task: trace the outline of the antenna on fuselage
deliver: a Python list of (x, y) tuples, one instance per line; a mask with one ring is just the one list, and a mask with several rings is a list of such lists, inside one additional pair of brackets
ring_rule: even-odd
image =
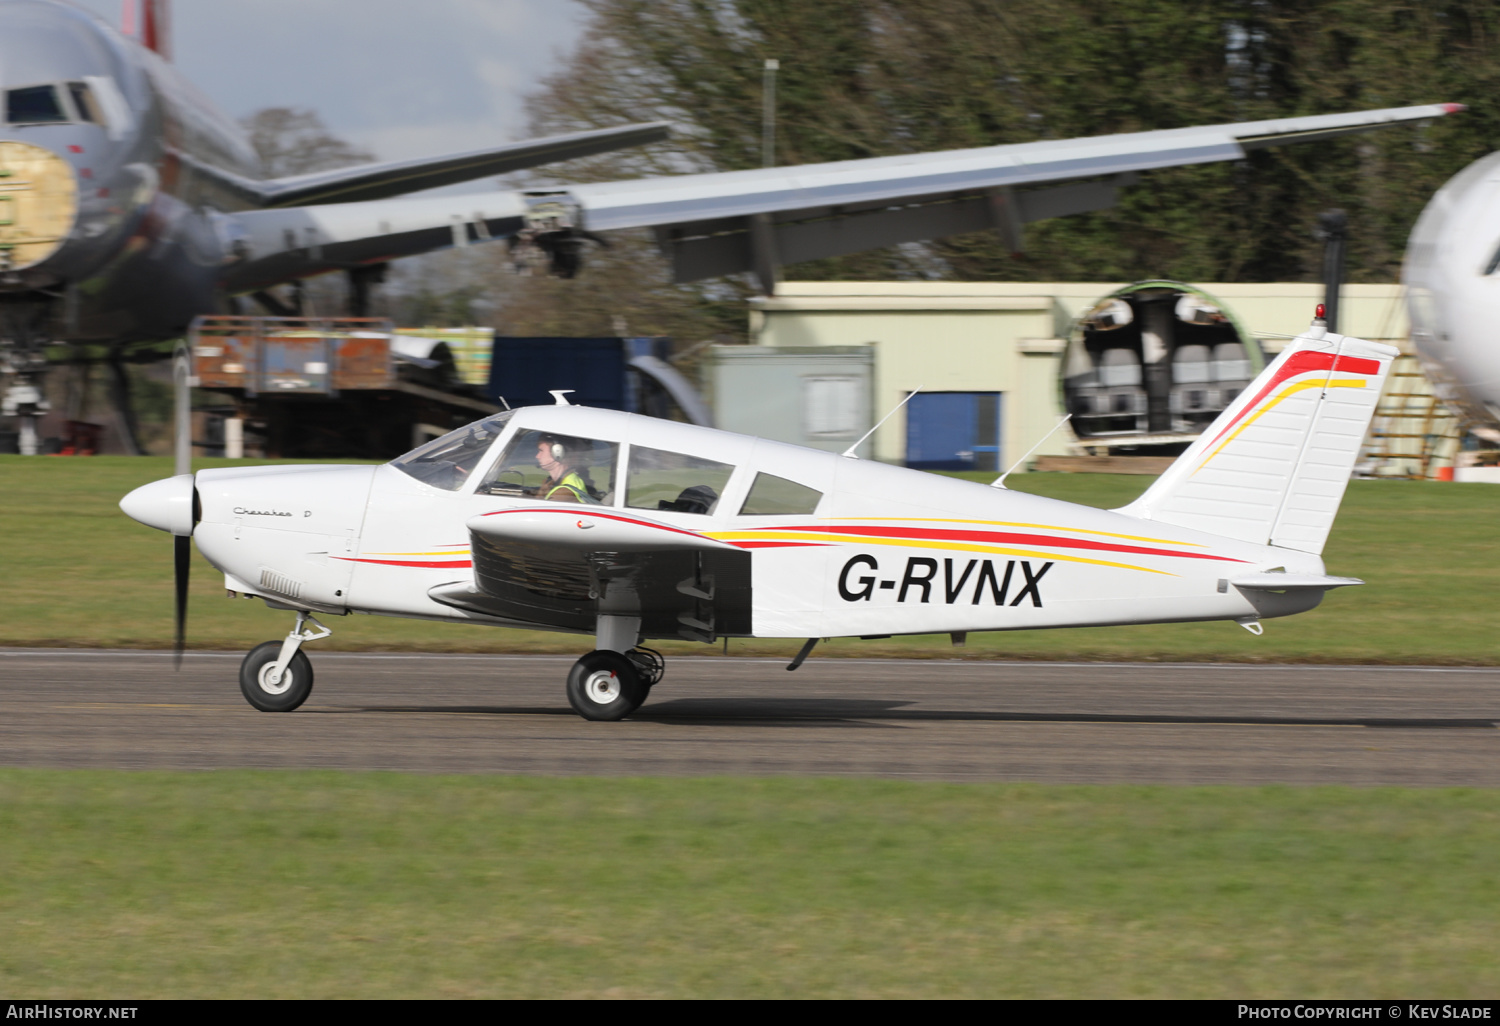
[(991, 483), (991, 487), (1004, 488), (1004, 480), (1039, 448), (1049, 438), (1059, 429), (1071, 419), (1071, 413), (1067, 414), (1029, 450), (998, 478)]
[(880, 427), (917, 394), (921, 391), (924, 386), (919, 386), (913, 390), (857, 441), (841, 454), (845, 458), (858, 459), (856, 449), (874, 434)]
[(554, 399), (554, 405), (561, 406), (569, 406), (575, 404), (570, 403), (566, 397), (576, 391), (572, 389), (563, 389), (561, 390), (550, 390), (549, 393)]

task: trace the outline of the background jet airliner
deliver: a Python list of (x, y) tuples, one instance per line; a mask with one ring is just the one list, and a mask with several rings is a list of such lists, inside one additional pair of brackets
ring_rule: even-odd
[(1500, 445), (1500, 288), (1500, 155), (1497, 151), (1475, 162), (1450, 179), (1433, 197), (1414, 226), (1408, 246), (1403, 276), (1407, 288), (1413, 341), (1441, 398), (1456, 409), (1464, 426), (1493, 446)]
[(772, 291), (778, 265), (982, 229), (999, 230), (1016, 248), (1025, 222), (1112, 206), (1116, 190), (1141, 170), (1242, 158), (1248, 150), (1290, 141), (1309, 141), (1452, 113), (1458, 105), (1441, 104), (868, 159), (817, 165), (456, 196), (402, 197), (405, 193), (663, 139), (665, 124), (636, 125), (538, 140), (434, 159), (383, 163), (270, 181), (255, 178), (253, 154), (239, 126), (211, 106), (159, 56), (161, 0), (145, 0), (139, 42), (61, 0), (0, 0), (0, 82), (5, 102), (0, 148), (0, 357), (15, 376), (8, 407), (24, 415), (47, 341), (108, 341), (115, 348), (182, 335), (195, 315), (213, 312), (227, 295), (258, 294), (275, 285), (333, 271), (348, 273), (355, 297), (390, 259), (478, 241), (521, 238), (545, 251), (558, 274), (576, 272), (584, 239), (592, 232), (651, 227), (681, 282), (750, 270)]

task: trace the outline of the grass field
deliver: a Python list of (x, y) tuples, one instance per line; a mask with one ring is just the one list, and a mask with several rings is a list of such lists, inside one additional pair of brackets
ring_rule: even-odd
[(1494, 924), (1500, 920), (1500, 792), (1258, 788), (1060, 787), (779, 779), (533, 779), (236, 771), (189, 773), (0, 770), (0, 991), (13, 998), (714, 996), (719, 997), (1490, 997), (1500, 991)]
[[(966, 649), (949, 648), (947, 637), (835, 642), (819, 648), (818, 655), (888, 655), (975, 658), (1375, 662), (1491, 665), (1500, 663), (1500, 631), (1496, 631), (1495, 573), (1500, 560), (1500, 490), (1488, 485), (1353, 481), (1324, 557), (1332, 573), (1366, 579), (1368, 587), (1335, 591), (1312, 613), (1268, 622), (1260, 639), (1228, 623), (973, 634)], [(0, 646), (164, 647), (171, 642), (171, 545), (169, 537), (131, 522), (117, 508), (118, 499), (136, 485), (170, 474), (170, 461), (163, 458), (30, 458), (0, 455), (0, 530), (4, 539), (5, 588), (0, 593)], [(331, 623), (336, 633), (318, 648), (474, 651), (580, 652), (583, 640), (563, 635), (351, 616)], [(196, 556), (190, 608), (190, 644), (196, 648), (241, 649), (286, 634), (288, 617), (255, 603), (225, 599), (221, 576)], [(1014, 488), (1108, 508), (1128, 502), (1152, 480), (1133, 476), (1029, 474), (1010, 478)], [(791, 654), (796, 642), (732, 642), (732, 654)], [(694, 644), (664, 644), (667, 652), (718, 652)]]

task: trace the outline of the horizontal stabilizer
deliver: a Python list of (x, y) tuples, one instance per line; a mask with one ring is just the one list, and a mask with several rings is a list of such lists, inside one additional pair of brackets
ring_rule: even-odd
[(1141, 497), (1118, 512), (1154, 521), (1182, 526), (1233, 539), (1321, 554), (1397, 349), (1313, 328), (1296, 339), (1251, 383)]
[(1361, 585), (1366, 583), (1360, 579), (1309, 574), (1278, 573), (1277, 572), (1253, 574), (1231, 579), (1229, 583), (1242, 590), (1253, 590), (1276, 591), (1310, 589), (1330, 589), (1340, 587)]

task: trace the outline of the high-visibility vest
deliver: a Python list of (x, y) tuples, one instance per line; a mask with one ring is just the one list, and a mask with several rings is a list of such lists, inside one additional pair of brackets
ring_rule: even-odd
[(574, 471), (569, 471), (557, 484), (548, 489), (543, 496), (544, 500), (559, 501), (574, 501), (582, 503), (591, 501), (586, 484), (580, 476)]

